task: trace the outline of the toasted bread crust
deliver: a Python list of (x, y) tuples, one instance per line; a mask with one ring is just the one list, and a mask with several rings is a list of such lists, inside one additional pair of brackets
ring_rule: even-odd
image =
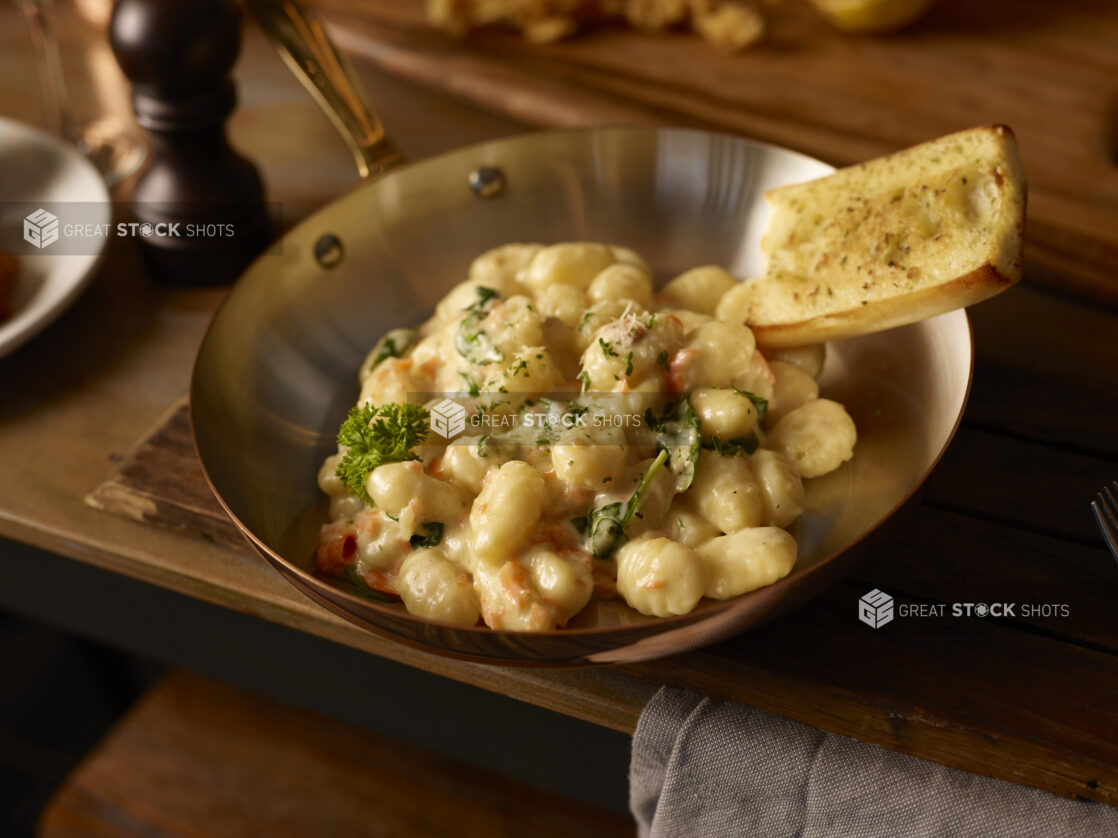
[[(765, 193), (773, 208), (766, 253), (778, 262), (759, 283), (745, 320), (763, 346), (789, 346), (863, 334), (900, 326), (985, 300), (1015, 284), (1021, 278), (1026, 187), (1013, 132), (1005, 125), (990, 125), (928, 141), (891, 155), (845, 169), (814, 182), (780, 187)], [(962, 184), (967, 184), (976, 160), (986, 162), (964, 188), (998, 196), (991, 216), (980, 215), (971, 223), (943, 220), (944, 240), (935, 235), (936, 250), (923, 250), (919, 221), (886, 199), (895, 185), (898, 195), (919, 193), (934, 216), (960, 204), (948, 202), (949, 190), (930, 191), (936, 182), (936, 171), (951, 173), (954, 158), (964, 166)], [(891, 262), (877, 251), (874, 236), (882, 233), (886, 244), (899, 241), (913, 244)], [(866, 212), (867, 223), (835, 227), (827, 218), (837, 218), (840, 210)], [(960, 143), (977, 143), (981, 158), (959, 156)], [(894, 281), (908, 263), (913, 269), (906, 280)], [(817, 257), (804, 262), (804, 241)], [(952, 276), (952, 267), (966, 272)]]
[(1017, 279), (1006, 276), (988, 263), (950, 282), (906, 295), (883, 300), (855, 309), (849, 309), (793, 323), (767, 325), (749, 324), (759, 346), (775, 348), (799, 346), (844, 337), (853, 337), (905, 325), (983, 301), (1000, 293), (1016, 283)]

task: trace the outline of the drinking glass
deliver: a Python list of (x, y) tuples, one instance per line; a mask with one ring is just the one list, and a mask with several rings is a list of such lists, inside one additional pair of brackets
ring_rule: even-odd
[[(64, 141), (72, 144), (91, 161), (111, 188), (138, 170), (146, 155), (146, 148), (134, 129), (121, 117), (110, 113), (83, 120), (73, 112), (64, 74), (54, 14), (54, 0), (13, 0), (23, 13), (41, 86), (45, 125), (48, 131)], [(91, 57), (103, 63), (113, 61), (103, 31), (99, 54)], [(95, 81), (105, 81), (92, 72)]]

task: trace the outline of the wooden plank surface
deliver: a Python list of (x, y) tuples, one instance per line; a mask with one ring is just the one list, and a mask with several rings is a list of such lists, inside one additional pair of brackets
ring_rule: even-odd
[(1118, 460), (1118, 365), (1118, 309), (1097, 304), (1083, 305), (1061, 295), (1033, 293), (1032, 266), (1027, 264), (1025, 281), (1014, 291), (969, 309), (973, 326), (977, 365), (966, 418), (971, 427), (988, 427), (1073, 450), (1084, 450)]
[[(934, 478), (927, 506), (850, 581), (810, 607), (736, 641), (696, 654), (637, 668), (568, 671), (496, 669), (421, 653), (361, 631), (306, 600), (258, 560), (218, 544), (91, 509), (81, 501), (186, 389), (193, 355), (223, 290), (162, 289), (145, 280), (135, 251), (117, 246), (88, 294), (51, 330), (0, 363), (5, 396), (0, 402), (0, 534), (404, 663), (624, 731), (632, 731), (644, 702), (662, 682), (747, 701), (782, 715), (954, 765), (1030, 783), (1062, 794), (1116, 802), (1113, 655), (1114, 614), (1104, 607), (1118, 590), (1118, 570), (1076, 510), (1085, 510), (1097, 476), (1118, 474), (1113, 406), (1118, 398), (1114, 311), (1030, 288), (1030, 283), (973, 310), (979, 370), (959, 447)], [(274, 196), (304, 210), (343, 190), (352, 177), (347, 152), (258, 34), (249, 30), (239, 72), (242, 103), (232, 126), (236, 142), (261, 158)], [(364, 69), (392, 132), (415, 157), (521, 129), (516, 124)], [(855, 622), (854, 603), (870, 586), (888, 589), (902, 602), (958, 597), (973, 600), (1050, 595), (1075, 606), (1067, 622), (960, 619), (892, 624), (876, 632)], [(12, 114), (35, 120), (35, 93), (21, 83), (22, 34), (14, 8), (0, 8), (0, 86)], [(444, 75), (467, 86), (478, 77), (454, 74), (457, 60), (478, 62), (514, 83), (518, 68), (426, 34), (449, 56)], [(608, 92), (592, 100), (568, 99), (567, 120), (620, 119), (633, 108)], [(1062, 50), (1083, 60), (1088, 75), (1111, 59), (1084, 40), (1062, 39)], [(534, 88), (524, 88), (521, 110), (553, 108)], [(587, 87), (577, 76), (554, 77), (556, 96)], [(827, 612), (840, 628), (833, 637), (821, 632)], [(959, 679), (967, 667), (985, 668), (973, 682)], [(643, 119), (680, 121), (670, 113), (654, 110)], [(869, 674), (853, 666), (865, 657), (879, 667)], [(300, 132), (276, 132), (277, 121), (300, 125)], [(494, 37), (500, 49), (523, 50), (522, 45)], [(401, 5), (396, 20), (406, 26), (412, 7)], [(952, 553), (942, 570), (933, 563), (944, 550)], [(598, 39), (577, 49), (602, 49)]]
[(889, 38), (854, 37), (840, 34), (801, 1), (763, 6), (771, 32), (766, 41), (740, 55), (726, 55), (688, 34), (651, 36), (614, 27), (599, 27), (569, 42), (532, 46), (508, 31), (479, 32), (460, 42), (425, 25), (422, 0), (317, 0), (342, 47), (382, 69), (539, 126), (599, 125), (617, 122), (690, 125), (732, 132), (784, 145), (843, 166), (972, 125), (1003, 121), (1017, 132), (1030, 187), (1027, 253), (1034, 279), (1112, 302), (1118, 301), (1118, 161), (1114, 78), (1118, 77), (1118, 8), (1108, 0), (1056, 3), (1041, 0), (940, 1), (921, 22)]
[[(1115, 618), (1113, 563), (1102, 544), (1082, 545), (974, 517), (925, 505), (910, 517), (908, 524), (894, 535), (888, 551), (874, 557), (851, 575), (866, 590), (880, 586), (919, 602), (1014, 602), (1037, 607), (1028, 613), (1019, 609), (1015, 616), (990, 621), (1118, 655), (1118, 622)], [(1068, 608), (1039, 608), (1055, 601)]]
[(85, 503), (91, 507), (138, 521), (202, 536), (231, 549), (251, 554), (251, 547), (223, 510), (206, 482), (193, 446), (187, 398), (175, 401), (131, 453), (118, 464), (106, 479), (85, 496)]
[[(851, 579), (806, 607), (764, 628), (702, 652), (621, 670), (651, 684), (667, 683), (742, 702), (814, 726), (973, 771), (1084, 798), (1118, 802), (1118, 624), (1113, 604), (1118, 574), (1094, 530), (1084, 502), (1114, 466), (1108, 452), (1066, 451), (1062, 444), (1022, 438), (965, 424), (926, 488), (925, 501)], [(185, 407), (181, 407), (91, 494), (103, 508), (159, 525), (186, 528), (199, 509), (205, 509), (196, 529), (212, 537), (223, 516), (215, 501), (197, 504), (205, 489), (189, 443)], [(980, 619), (953, 617), (902, 620), (878, 633), (854, 619), (859, 596), (881, 586), (903, 604), (1013, 602), (1021, 611), (1009, 617)], [(1073, 364), (1090, 349), (1071, 345), (1063, 351), (1065, 363)], [(1103, 399), (1118, 397), (1118, 384), (1105, 381), (1095, 391)], [(983, 340), (1003, 321), (982, 319)], [(236, 545), (240, 536), (226, 522), (224, 541)], [(1055, 353), (1059, 338), (1041, 342), (1040, 348)], [(1100, 313), (1084, 322), (1095, 325), (1110, 318)], [(1037, 479), (1042, 477), (1046, 494), (1037, 498)]]
[(44, 838), (160, 838), (355, 836), (514, 838), (527, 835), (556, 838), (582, 834), (607, 838), (634, 835), (635, 827), (629, 819), (438, 754), (301, 711), (192, 675), (176, 672), (152, 688), (69, 778), (42, 815), (40, 834)]

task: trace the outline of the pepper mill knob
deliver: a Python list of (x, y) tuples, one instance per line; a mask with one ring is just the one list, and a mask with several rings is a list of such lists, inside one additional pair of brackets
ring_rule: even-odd
[(132, 213), (140, 225), (142, 253), (149, 268), (157, 279), (178, 284), (218, 284), (234, 280), (270, 239), (262, 181), (254, 165), (230, 147), (224, 125), (236, 104), (236, 89), (229, 75), (241, 48), (241, 10), (235, 0), (117, 0), (109, 26), (110, 42), (119, 65), (133, 84), (133, 106), (139, 124), (148, 132), (152, 146), (149, 165), (134, 185)]

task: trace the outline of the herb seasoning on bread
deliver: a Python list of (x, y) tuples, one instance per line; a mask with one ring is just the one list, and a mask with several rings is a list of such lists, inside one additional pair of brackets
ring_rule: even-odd
[(845, 169), (810, 182), (773, 189), (766, 195), (772, 214), (762, 244), (767, 266), (764, 277), (743, 284), (720, 302), (718, 317), (747, 323), (762, 346), (791, 346), (868, 333), (910, 323), (985, 300), (1020, 280), (1026, 187), (1013, 133), (1007, 126), (993, 125), (963, 131)]

